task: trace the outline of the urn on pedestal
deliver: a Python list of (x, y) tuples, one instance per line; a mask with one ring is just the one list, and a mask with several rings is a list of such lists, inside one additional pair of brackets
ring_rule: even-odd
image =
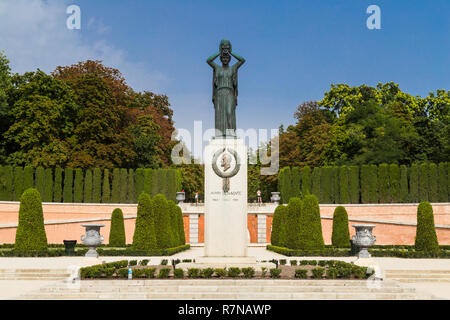
[(271, 192), (271, 200), (275, 205), (279, 205), (280, 203), (280, 192)]
[(177, 192), (176, 195), (176, 200), (178, 201), (178, 205), (182, 205), (180, 204), (184, 203), (185, 197), (185, 192)]
[(100, 234), (100, 228), (104, 226), (104, 224), (82, 224), (81, 226), (85, 227), (86, 229), (86, 234), (81, 236), (81, 241), (82, 241), (84, 245), (88, 246), (89, 249), (85, 255), (87, 257), (93, 257), (97, 258), (98, 256), (98, 252), (97, 254), (96, 247), (98, 246), (103, 242), (104, 238)]
[(369, 224), (354, 224), (353, 226), (356, 232), (356, 235), (352, 237), (352, 242), (359, 250), (358, 254), (358, 258), (370, 258), (371, 256), (369, 252), (368, 253), (368, 248), (372, 246), (376, 242), (376, 237), (372, 233), (372, 229), (376, 226)]

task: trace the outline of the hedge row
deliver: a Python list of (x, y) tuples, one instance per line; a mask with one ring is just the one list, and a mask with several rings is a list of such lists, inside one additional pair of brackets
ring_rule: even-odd
[(308, 165), (300, 169), (286, 167), (280, 170), (278, 178), (278, 190), (281, 194), (282, 203), (287, 204), (292, 197), (300, 197), (310, 194), (316, 195), (321, 203), (333, 204), (364, 203), (417, 203), (421, 201), (438, 202), (450, 202), (450, 162), (436, 164), (432, 163), (413, 164), (410, 168), (404, 165), (390, 164), (330, 167), (318, 167), (311, 169)]
[(78, 168), (55, 169), (39, 167), (35, 169), (29, 166), (24, 167), (0, 166), (0, 201), (19, 201), (20, 197), (24, 190), (34, 187), (38, 190), (44, 202), (107, 203), (136, 203), (139, 195), (144, 191), (153, 196), (159, 193), (164, 194), (167, 199), (176, 201), (176, 191), (181, 191), (181, 172), (177, 169), (147, 169), (139, 168), (135, 170), (131, 169), (116, 168), (111, 171), (107, 169), (102, 171), (98, 168), (85, 170)]

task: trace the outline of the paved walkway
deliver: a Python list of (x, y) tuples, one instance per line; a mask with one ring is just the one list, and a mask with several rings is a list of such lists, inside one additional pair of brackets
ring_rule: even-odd
[[(24, 258), (0, 258), (0, 270), (35, 269), (47, 269), (70, 270), (75, 267), (80, 267), (125, 259), (134, 260), (150, 259), (150, 264), (159, 264), (162, 259), (194, 259), (203, 255), (204, 247), (193, 247), (190, 250), (178, 253), (171, 257), (101, 257), (97, 258), (75, 257)], [(383, 270), (443, 270), (450, 271), (450, 259), (412, 259), (390, 258), (372, 258), (373, 262)], [(27, 292), (30, 292), (55, 282), (48, 280), (0, 280), (0, 299), (11, 299)], [(256, 257), (259, 260), (281, 259), (292, 260), (317, 260), (322, 259), (352, 262), (357, 261), (356, 257), (288, 257), (269, 251), (262, 247), (248, 247), (248, 255)], [(430, 293), (444, 299), (450, 299), (450, 282), (437, 282), (433, 283), (425, 282), (419, 282), (415, 283), (406, 283), (401, 285), (413, 287), (424, 292)]]

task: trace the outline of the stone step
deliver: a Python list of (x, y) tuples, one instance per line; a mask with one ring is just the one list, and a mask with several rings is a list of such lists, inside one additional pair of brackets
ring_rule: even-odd
[(450, 283), (450, 279), (448, 278), (391, 278), (389, 279), (404, 283), (413, 283), (420, 282), (427, 283), (425, 282), (442, 283)]
[(404, 278), (418, 278), (437, 279), (450, 279), (450, 275), (444, 274), (389, 274), (391, 275), (386, 275), (386, 278), (393, 279), (393, 278), (397, 279)]
[(385, 274), (445, 274), (450, 275), (450, 270), (385, 270)]

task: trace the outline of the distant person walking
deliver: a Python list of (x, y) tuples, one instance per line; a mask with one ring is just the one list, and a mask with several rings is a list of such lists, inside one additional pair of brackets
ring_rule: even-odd
[(199, 202), (199, 193), (200, 192), (196, 191), (195, 196), (195, 200), (196, 206)]
[(261, 191), (258, 189), (257, 192), (257, 201), (258, 203), (262, 203)]

